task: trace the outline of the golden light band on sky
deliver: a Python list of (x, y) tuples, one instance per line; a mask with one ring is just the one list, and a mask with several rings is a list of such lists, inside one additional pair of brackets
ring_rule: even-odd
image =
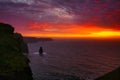
[(120, 38), (120, 32), (108, 31), (104, 31), (102, 32), (95, 32), (94, 34), (94, 32), (90, 34), (60, 34), (56, 33), (55, 35), (55, 33), (43, 34), (37, 33), (33, 33), (29, 34), (25, 33), (24, 36), (29, 36), (34, 37), (32, 36), (37, 37), (67, 37), (65, 38), (69, 37), (73, 38), (71, 37), (75, 38), (73, 37), (84, 38), (105, 38), (116, 37)]
[[(31, 30), (31, 31), (26, 32), (24, 31), (22, 32), (24, 36), (28, 36), (41, 37), (57, 37), (61, 38), (59, 37), (66, 38), (70, 38), (68, 37), (75, 38), (120, 38), (120, 31), (118, 30), (111, 29), (94, 26), (80, 25), (73, 25), (75, 24), (71, 25), (66, 25), (60, 24), (62, 25), (58, 24), (60, 25), (54, 24), (56, 25), (48, 24), (42, 24), (42, 25), (42, 27), (37, 27), (40, 26), (41, 26), (41, 25), (34, 25), (30, 26)], [(64, 26), (69, 26), (69, 28), (64, 28)]]

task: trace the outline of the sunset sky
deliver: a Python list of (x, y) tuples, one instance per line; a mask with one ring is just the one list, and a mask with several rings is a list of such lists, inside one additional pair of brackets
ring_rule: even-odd
[(107, 38), (109, 37), (120, 38), (120, 0), (0, 0), (0, 22), (8, 23), (12, 25), (15, 27), (15, 31), (22, 33), (25, 36), (46, 37), (84, 37)]

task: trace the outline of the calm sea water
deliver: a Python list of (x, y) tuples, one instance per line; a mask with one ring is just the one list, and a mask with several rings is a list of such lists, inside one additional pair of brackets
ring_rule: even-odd
[[(118, 40), (89, 40), (71, 39), (54, 39), (56, 40), (46, 42), (42, 42), (30, 43), (28, 44), (29, 48), (29, 57), (31, 61), (30, 64), (31, 67), (33, 72), (33, 76), (35, 80), (65, 80), (62, 78), (70, 75), (75, 76), (88, 80), (92, 80), (109, 72), (120, 66), (120, 41)], [(38, 54), (38, 50), (40, 46), (42, 46), (44, 50), (44, 54), (43, 56), (39, 56)], [(67, 78), (66, 80), (68, 80)]]

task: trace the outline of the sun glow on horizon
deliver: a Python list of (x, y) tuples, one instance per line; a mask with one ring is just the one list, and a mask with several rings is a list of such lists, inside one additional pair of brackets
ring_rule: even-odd
[(62, 38), (120, 38), (120, 32), (116, 31), (103, 31), (99, 32), (93, 32), (89, 34), (66, 34), (52, 33), (46, 34), (36, 33), (26, 34), (28, 33), (22, 35), (25, 35), (23, 36), (36, 37), (50, 37), (55, 38), (53, 37)]
[(115, 30), (110, 28), (106, 28), (95, 26), (82, 25), (68, 24), (33, 24), (30, 26), (30, 30), (28, 31), (21, 31), (21, 32), (24, 36), (37, 37), (50, 37), (55, 38), (53, 37), (62, 38), (120, 38), (120, 32), (119, 30)]

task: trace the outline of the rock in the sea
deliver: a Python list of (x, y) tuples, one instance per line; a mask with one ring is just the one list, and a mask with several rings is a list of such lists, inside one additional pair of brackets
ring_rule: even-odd
[(22, 47), (21, 48), (21, 43), (24, 43), (21, 36), (20, 40), (21, 39), (20, 41), (19, 41), (14, 34), (14, 29), (11, 25), (2, 23), (0, 23), (0, 38), (1, 36), (0, 41), (0, 80), (33, 80), (32, 76), (32, 72), (29, 65), (29, 61), (27, 57), (24, 55), (23, 54), (23, 50), (21, 49)]

